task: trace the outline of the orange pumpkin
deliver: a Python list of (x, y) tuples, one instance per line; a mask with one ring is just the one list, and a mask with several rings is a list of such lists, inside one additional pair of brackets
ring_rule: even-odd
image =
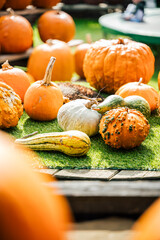
[(44, 0), (46, 1), (42, 0), (33, 0), (32, 3), (34, 6), (42, 8), (51, 8), (51, 7), (56, 5), (56, 4), (60, 2), (60, 0)]
[(41, 240), (47, 239), (48, 240), (62, 240), (66, 239), (66, 232), (69, 230), (70, 214), (69, 208), (65, 198), (58, 194), (58, 189), (54, 186), (51, 190), (43, 184), (49, 181), (55, 181), (55, 179), (40, 175), (31, 169), (31, 164), (36, 167), (34, 160), (38, 157), (30, 151), (14, 145), (13, 140), (4, 132), (0, 131), (0, 207), (1, 205), (0, 212), (0, 227), (1, 239), (32, 240), (38, 239)]
[(71, 50), (68, 45), (64, 42), (56, 40), (49, 40), (44, 44), (40, 45), (34, 48), (32, 53), (29, 58), (28, 65), (28, 73), (30, 73), (35, 79), (36, 80), (43, 79), (45, 72), (46, 68), (51, 57), (53, 56), (57, 59), (56, 60), (54, 67), (54, 72), (52, 75), (52, 81), (70, 81), (73, 73), (74, 71), (74, 59)]
[(30, 84), (34, 83), (35, 81), (34, 77), (29, 73), (27, 71), (26, 73), (29, 79)]
[(24, 9), (29, 5), (31, 4), (32, 0), (6, 0), (6, 2), (4, 6), (6, 9), (9, 8), (11, 8), (15, 10), (20, 10)]
[(42, 40), (42, 41), (46, 42), (46, 40), (51, 39), (57, 39), (62, 41), (67, 42), (73, 39), (75, 34), (75, 24), (73, 18), (68, 14), (62, 11), (56, 10), (50, 10), (52, 11), (48, 11), (41, 15), (38, 22), (38, 28), (40, 36)]
[(146, 99), (148, 102), (150, 106), (151, 111), (152, 111), (158, 108), (160, 100), (160, 98), (158, 92), (152, 87), (146, 84), (142, 83), (141, 84), (142, 78), (140, 78), (139, 82), (136, 82), (128, 83), (122, 86), (117, 90), (115, 94), (116, 94), (124, 98), (133, 95), (137, 95), (142, 97)]
[(20, 97), (23, 103), (24, 99), (24, 96), (26, 92), (26, 91), (30, 85), (29, 79), (26, 73), (22, 70), (17, 68), (13, 68), (13, 67), (9, 65), (8, 61), (7, 61), (2, 65), (2, 69), (0, 69), (0, 77), (1, 81), (5, 82), (8, 85), (13, 88), (13, 89)]
[(4, 5), (6, 1), (7, 0), (1, 0), (0, 3), (0, 8), (1, 10)]
[(148, 83), (152, 76), (154, 72), (154, 65), (155, 59), (150, 47), (145, 44), (138, 42), (132, 41), (127, 39), (107, 40), (102, 39), (94, 43), (87, 52), (85, 56), (83, 68), (86, 79), (90, 84), (92, 86), (99, 90), (103, 89), (104, 92), (110, 93), (114, 93), (118, 88), (126, 83), (138, 81), (141, 76), (143, 79), (143, 83)]
[(63, 97), (62, 93), (60, 89), (55, 83), (51, 82), (52, 72), (53, 65), (55, 61), (55, 57), (51, 57), (50, 61), (46, 70), (45, 76), (43, 80), (37, 81), (30, 86), (27, 91), (25, 95), (24, 102), (24, 107), (27, 114), (33, 119), (43, 121), (47, 121), (55, 119), (57, 115), (59, 109), (63, 104)]
[(160, 73), (159, 71), (158, 78), (158, 87), (160, 91)]
[(13, 11), (10, 11), (9, 15), (1, 16), (0, 19), (0, 41), (1, 49), (2, 53), (19, 53), (24, 52), (29, 48), (32, 46), (32, 42), (33, 32), (31, 25), (27, 19), (21, 16), (15, 15)]

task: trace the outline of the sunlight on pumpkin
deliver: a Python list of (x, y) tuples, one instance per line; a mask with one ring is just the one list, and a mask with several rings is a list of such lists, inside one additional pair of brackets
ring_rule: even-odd
[(50, 179), (47, 177), (37, 173), (31, 168), (32, 160), (35, 156), (31, 151), (17, 147), (6, 133), (0, 131), (0, 239), (33, 240), (40, 240), (44, 239), (51, 240), (62, 240), (66, 239), (66, 232), (70, 229), (71, 218), (70, 211), (65, 198), (57, 194), (59, 189), (52, 189), (52, 191), (43, 184)]
[(133, 229), (135, 233), (131, 239), (132, 240), (159, 240), (160, 238), (160, 198), (155, 202), (147, 210), (140, 218), (135, 224), (133, 227)]

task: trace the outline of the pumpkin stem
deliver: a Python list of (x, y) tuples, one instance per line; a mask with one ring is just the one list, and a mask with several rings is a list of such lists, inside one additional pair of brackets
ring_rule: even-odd
[(118, 38), (118, 44), (125, 44), (124, 41), (124, 39), (122, 38)]
[(49, 85), (51, 84), (52, 76), (52, 72), (53, 66), (55, 62), (56, 58), (55, 57), (51, 57), (45, 73), (45, 74), (42, 85), (50, 86)]
[(139, 86), (142, 82), (143, 78), (140, 78), (138, 84)]
[(92, 99), (87, 97), (83, 95), (84, 96), (80, 96), (84, 99), (88, 100), (90, 101), (85, 104), (85, 106), (89, 109), (91, 109), (93, 104), (99, 105), (98, 104), (99, 100), (102, 100), (98, 98), (92, 98)]
[(92, 43), (92, 41), (91, 34), (89, 33), (87, 34), (86, 35), (86, 42), (90, 44)]
[(13, 69), (13, 68), (9, 63), (7, 59), (2, 65), (2, 71), (9, 70), (9, 69)]
[(7, 10), (6, 10), (8, 14), (13, 15), (15, 15), (15, 13), (13, 9), (11, 8), (7, 8)]

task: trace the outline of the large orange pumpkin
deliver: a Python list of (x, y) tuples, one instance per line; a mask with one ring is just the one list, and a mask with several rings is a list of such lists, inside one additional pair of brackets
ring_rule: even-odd
[(6, 9), (9, 8), (11, 8), (15, 10), (19, 10), (24, 9), (29, 5), (31, 4), (32, 0), (6, 0), (6, 2), (4, 6)]
[(8, 85), (13, 88), (14, 91), (19, 95), (22, 100), (22, 103), (24, 100), (24, 96), (26, 92), (26, 91), (30, 85), (29, 79), (27, 75), (23, 70), (16, 68), (14, 68), (10, 65), (9, 64), (7, 60), (2, 66), (2, 69), (0, 69), (0, 77), (1, 81), (5, 82)]
[(46, 68), (51, 57), (53, 56), (57, 59), (56, 60), (54, 67), (54, 71), (52, 75), (52, 81), (70, 81), (73, 73), (74, 71), (74, 59), (71, 50), (68, 45), (64, 42), (56, 40), (48, 40), (46, 43), (35, 47), (32, 53), (29, 58), (28, 65), (28, 73), (30, 73), (35, 79), (36, 80), (43, 79), (45, 72)]
[(51, 7), (56, 5), (56, 4), (60, 2), (60, 0), (33, 0), (32, 3), (34, 6), (42, 8), (51, 8)]
[(4, 53), (19, 53), (24, 52), (29, 48), (32, 46), (32, 42), (33, 32), (31, 25), (27, 19), (21, 16), (15, 15), (13, 11), (11, 11), (8, 15), (2, 16), (0, 18), (0, 38), (1, 52)]
[(75, 24), (73, 18), (68, 14), (62, 11), (56, 10), (50, 10), (52, 11), (48, 11), (41, 15), (38, 22), (38, 27), (39, 33), (41, 38), (44, 42), (49, 39), (57, 39), (62, 41), (67, 42), (73, 39), (75, 34)]
[(12, 240), (10, 239), (23, 240), (37, 240), (35, 239), (44, 240), (44, 239), (51, 240), (65, 240), (67, 230), (69, 230), (70, 214), (68, 205), (63, 196), (58, 195), (58, 190), (56, 187), (52, 187), (52, 191), (43, 184), (52, 179), (50, 179), (37, 173), (31, 168), (31, 164), (36, 166), (32, 159), (36, 160), (37, 156), (30, 151), (25, 149), (21, 149), (13, 144), (13, 140), (4, 132), (0, 131), (0, 207), (0, 233), (1, 239)]
[(150, 106), (151, 111), (152, 111), (158, 108), (159, 106), (160, 101), (160, 97), (157, 91), (152, 87), (146, 84), (142, 83), (141, 82), (142, 78), (138, 81), (140, 82), (134, 82), (128, 83), (122, 86), (117, 90), (115, 94), (119, 95), (124, 98), (133, 95), (137, 95), (142, 97), (146, 99), (148, 102)]
[(121, 86), (126, 83), (138, 81), (141, 76), (143, 79), (143, 83), (148, 83), (152, 76), (154, 72), (154, 65), (155, 59), (153, 54), (150, 48), (145, 44), (138, 42), (132, 41), (127, 39), (107, 40), (102, 39), (96, 42), (90, 47), (85, 56), (83, 69), (86, 79), (90, 84), (92, 86), (99, 90), (103, 89), (103, 91), (109, 93), (113, 93)]
[(57, 115), (59, 109), (63, 104), (63, 97), (62, 93), (60, 89), (55, 83), (51, 82), (52, 74), (52, 69), (55, 61), (55, 57), (51, 57), (50, 61), (46, 70), (46, 72), (43, 80), (37, 81), (30, 86), (27, 91), (25, 95), (24, 102), (24, 107), (27, 114), (33, 119), (43, 121), (47, 121), (55, 119)]
[(1, 0), (0, 3), (0, 8), (1, 10), (4, 4), (5, 4), (6, 0)]

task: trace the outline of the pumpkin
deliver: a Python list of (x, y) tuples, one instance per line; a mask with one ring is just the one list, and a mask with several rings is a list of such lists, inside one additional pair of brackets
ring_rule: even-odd
[(71, 50), (68, 45), (64, 42), (56, 40), (49, 40), (44, 44), (40, 45), (34, 48), (29, 58), (27, 66), (28, 68), (28, 73), (30, 73), (35, 79), (36, 80), (43, 79), (45, 72), (46, 68), (51, 57), (53, 56), (56, 58), (56, 62), (54, 68), (54, 72), (52, 75), (52, 81), (70, 81), (73, 73), (74, 71), (74, 61), (73, 56), (71, 52)]
[(30, 73), (26, 72), (27, 75), (30, 83), (31, 84), (35, 82), (35, 79), (34, 78)]
[(74, 100), (65, 104), (59, 109), (57, 117), (58, 123), (61, 128), (66, 131), (71, 130), (77, 130), (81, 131), (85, 133), (89, 136), (92, 136), (98, 133), (98, 127), (101, 116), (98, 112), (91, 109), (91, 107), (93, 103), (89, 100), (81, 99), (76, 99), (78, 100)]
[(147, 118), (149, 118), (151, 113), (150, 107), (149, 104), (143, 97), (135, 95), (130, 95), (132, 96), (129, 96), (125, 98), (124, 97), (125, 105), (125, 106), (129, 108), (138, 110), (139, 111)]
[[(8, 135), (1, 131), (0, 134), (0, 201), (1, 210), (0, 219), (1, 224), (0, 225), (1, 239), (32, 240), (38, 239), (41, 240), (47, 239), (48, 240), (65, 240), (67, 232), (70, 228), (71, 217), (69, 207), (65, 198), (57, 192), (60, 192), (55, 185), (55, 179), (43, 175), (36, 172), (31, 168), (31, 164), (37, 167), (33, 161), (38, 157), (29, 150), (23, 149), (16, 146)], [(53, 182), (52, 190), (45, 186), (49, 180)]]
[(31, 85), (30, 86), (27, 91), (25, 95), (24, 102), (24, 107), (26, 112), (31, 118), (35, 120), (46, 121), (52, 120), (56, 118), (59, 109), (63, 104), (63, 96), (61, 91), (59, 87), (55, 83), (51, 82), (52, 70), (55, 61), (55, 57), (51, 57), (50, 61), (47, 67), (45, 75), (43, 80), (36, 81), (36, 82)]
[(15, 93), (11, 87), (1, 81), (1, 78), (0, 81), (0, 120), (0, 128), (7, 128), (14, 127), (17, 125), (19, 120), (23, 113), (23, 107), (22, 102), (19, 96)]
[(60, 2), (60, 0), (44, 0), (46, 1), (42, 0), (32, 0), (32, 4), (37, 7), (42, 8), (51, 8), (51, 7), (56, 5), (56, 4)]
[(106, 112), (106, 113), (102, 118), (100, 122), (100, 129), (99, 131), (102, 137), (106, 144), (114, 148), (119, 148), (130, 149), (139, 146), (145, 139), (149, 133), (150, 126), (147, 120), (142, 113), (134, 109), (130, 109), (122, 107), (122, 108), (113, 109)]
[(83, 68), (86, 79), (90, 84), (90, 85), (98, 90), (103, 89), (104, 92), (111, 93), (115, 93), (120, 87), (126, 83), (138, 81), (141, 76), (143, 79), (143, 83), (148, 83), (152, 76), (154, 72), (154, 65), (155, 59), (150, 47), (143, 43), (133, 41), (126, 39), (120, 39), (120, 38), (116, 40), (104, 40), (104, 39), (97, 41), (90, 47), (85, 56)]
[(62, 11), (56, 10), (50, 10), (52, 11), (48, 11), (41, 15), (41, 16), (38, 21), (38, 28), (40, 36), (42, 40), (42, 41), (46, 42), (46, 40), (51, 39), (57, 39), (66, 42), (68, 42), (74, 38), (75, 32), (75, 24), (73, 18), (67, 13)]
[(0, 8), (1, 10), (4, 5), (6, 1), (7, 0), (1, 0), (0, 3)]
[(4, 6), (4, 8), (8, 9), (6, 8), (11, 8), (15, 10), (22, 10), (26, 8), (26, 7), (32, 3), (32, 0), (22, 0), (24, 1), (20, 0), (6, 0), (6, 2)]
[(8, 15), (2, 16), (0, 18), (0, 38), (1, 52), (4, 53), (20, 53), (24, 52), (32, 46), (33, 31), (31, 25), (27, 19), (21, 16), (15, 15), (13, 11), (14, 10), (8, 10), (10, 11)]
[(150, 106), (151, 111), (152, 111), (158, 108), (159, 104), (159, 95), (157, 91), (152, 87), (148, 85), (141, 82), (143, 80), (140, 78), (139, 82), (136, 82), (128, 83), (122, 86), (117, 90), (115, 94), (116, 94), (124, 98), (128, 96), (135, 95), (141, 96), (142, 97), (146, 99)]
[(160, 73), (159, 71), (158, 78), (158, 87), (160, 91)]
[(23, 70), (16, 68), (15, 68), (10, 65), (9, 64), (7, 60), (3, 65), (2, 63), (2, 69), (0, 69), (0, 75), (1, 81), (5, 82), (7, 84), (11, 87), (12, 87), (15, 92), (19, 95), (22, 101), (23, 103), (24, 101), (24, 96), (26, 92), (26, 91), (30, 85), (29, 79), (27, 75)]

